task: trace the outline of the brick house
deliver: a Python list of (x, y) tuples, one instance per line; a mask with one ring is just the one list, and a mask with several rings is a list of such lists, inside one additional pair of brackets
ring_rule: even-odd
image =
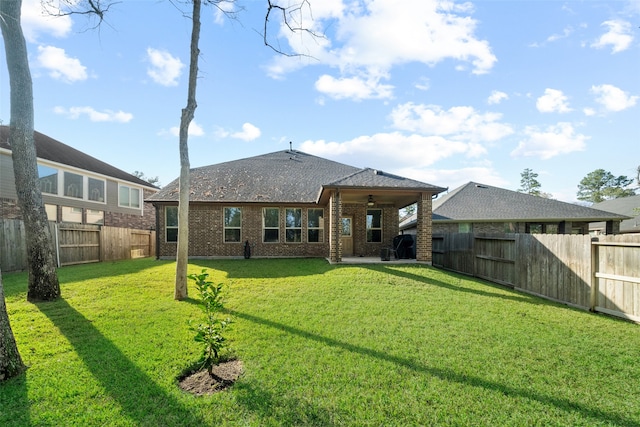
[[(399, 232), (398, 210), (415, 202), (418, 206), (416, 257), (418, 261), (431, 262), (431, 201), (443, 188), (368, 168), (362, 169), (292, 150), (286, 150), (224, 163), (192, 169), (191, 176), (189, 227), (189, 257), (243, 257), (245, 245), (250, 246), (253, 257), (326, 257), (332, 262), (341, 262), (343, 257), (378, 256), (383, 248), (390, 246), (393, 239)], [(157, 208), (157, 253), (159, 258), (175, 258), (177, 246), (177, 214), (179, 183), (177, 179), (146, 200)]]
[[(619, 234), (621, 221), (627, 218), (626, 216), (591, 208), (473, 182), (468, 182), (433, 201), (433, 233), (538, 233), (561, 234), (589, 234), (589, 224), (595, 222), (606, 224), (607, 234)], [(415, 215), (402, 220), (400, 227), (402, 233), (415, 234), (417, 221)]]
[[(34, 132), (40, 188), (47, 215), (50, 221), (57, 222), (104, 225), (108, 226), (149, 230), (155, 226), (155, 211), (154, 206), (143, 201), (156, 192), (158, 188), (137, 177), (99, 160), (39, 132)], [(9, 138), (9, 126), (0, 126), (0, 219), (22, 219), (18, 205)]]

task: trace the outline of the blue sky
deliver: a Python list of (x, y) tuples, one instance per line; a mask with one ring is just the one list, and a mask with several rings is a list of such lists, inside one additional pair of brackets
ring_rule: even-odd
[[(295, 149), (356, 166), (376, 168), (452, 189), (471, 180), (514, 190), (520, 187), (520, 173), (527, 167), (537, 173), (543, 190), (559, 200), (575, 202), (578, 182), (598, 167), (617, 175), (635, 176), (640, 159), (640, 1), (486, 1), (464, 2), (420, 0), (312, 0), (300, 18), (303, 24), (326, 37), (287, 33), (272, 19), (271, 40), (284, 51), (305, 54), (286, 58), (263, 45), (262, 35), (267, 0), (238, 1), (244, 8), (233, 21), (220, 15), (212, 6), (203, 9), (197, 109), (189, 141), (192, 168), (287, 149), (291, 140)], [(23, 0), (23, 23), (34, 85), (35, 129), (128, 172), (141, 171), (166, 185), (179, 175), (177, 126), (186, 100), (191, 25), (188, 4), (166, 1), (126, 1), (113, 5), (100, 29), (92, 30), (93, 22), (79, 16), (58, 18), (42, 16), (40, 0)], [(0, 121), (9, 124), (8, 79), (3, 47), (0, 71)]]

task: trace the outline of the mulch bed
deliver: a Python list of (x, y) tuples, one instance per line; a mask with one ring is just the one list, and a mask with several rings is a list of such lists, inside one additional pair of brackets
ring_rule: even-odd
[(197, 396), (211, 394), (224, 390), (233, 384), (243, 372), (243, 365), (241, 361), (237, 360), (231, 360), (214, 366), (212, 371), (213, 375), (210, 375), (206, 370), (194, 372), (179, 379), (179, 387), (184, 391), (193, 394)]

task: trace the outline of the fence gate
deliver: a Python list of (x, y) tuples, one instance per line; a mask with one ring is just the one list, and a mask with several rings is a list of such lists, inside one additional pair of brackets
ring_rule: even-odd
[(594, 310), (640, 322), (640, 239), (633, 239), (623, 236), (613, 236), (592, 241), (592, 268), (593, 274), (591, 294), (591, 309)]
[(99, 226), (83, 225), (61, 224), (57, 227), (58, 251), (59, 266), (61, 266), (85, 263), (99, 262), (101, 260), (100, 255), (100, 244), (101, 238)]

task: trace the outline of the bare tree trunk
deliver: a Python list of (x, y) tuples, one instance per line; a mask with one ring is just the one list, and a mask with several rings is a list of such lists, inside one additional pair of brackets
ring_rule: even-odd
[(188, 152), (188, 132), (189, 126), (194, 117), (197, 106), (196, 99), (196, 92), (199, 52), (200, 18), (201, 0), (193, 0), (193, 21), (190, 51), (190, 64), (187, 105), (182, 111), (179, 135), (179, 146), (181, 170), (180, 175), (178, 221), (178, 236), (175, 289), (174, 299), (180, 300), (188, 296), (187, 285), (188, 250), (189, 242), (189, 206), (190, 178), (189, 174), (190, 166)]
[(27, 300), (33, 301), (57, 299), (60, 295), (60, 290), (51, 242), (51, 235), (38, 182), (37, 157), (34, 142), (34, 124), (33, 91), (25, 41), (20, 22), (21, 0), (0, 0), (0, 25), (3, 35), (10, 85), (10, 125), (9, 142), (11, 146), (18, 202), (25, 225), (28, 261), (29, 281)]
[(25, 368), (18, 350), (10, 324), (6, 308), (1, 273), (0, 271), (0, 382), (20, 374)]

